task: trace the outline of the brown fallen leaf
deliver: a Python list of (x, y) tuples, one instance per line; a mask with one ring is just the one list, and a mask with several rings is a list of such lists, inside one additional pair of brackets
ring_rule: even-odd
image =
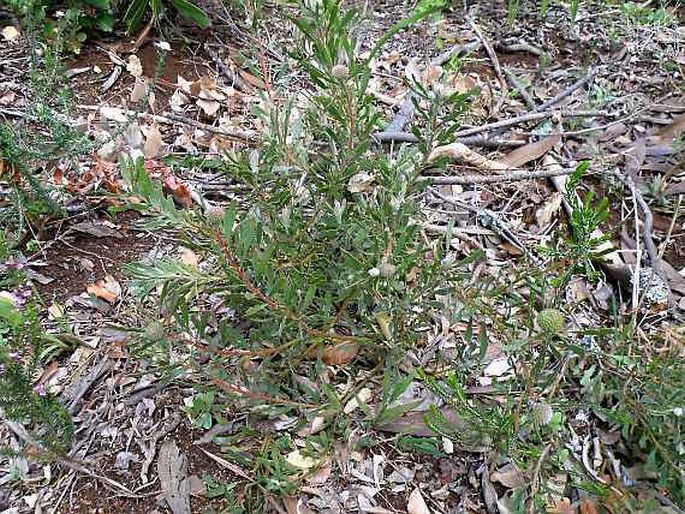
[(96, 283), (88, 285), (86, 289), (88, 293), (93, 295), (110, 303), (114, 303), (118, 299), (121, 294), (121, 286), (113, 277), (108, 275), (103, 279), (98, 280)]
[(500, 483), (510, 489), (522, 486), (526, 483), (526, 478), (515, 464), (511, 463), (508, 463), (498, 470), (494, 471), (490, 474), (490, 481)]
[(355, 358), (359, 351), (359, 345), (352, 341), (342, 341), (330, 346), (326, 347), (323, 353), (322, 358), (323, 362), (328, 365), (343, 365), (349, 363)]
[(264, 80), (252, 74), (245, 70), (238, 68), (238, 73), (243, 80), (254, 87), (265, 90), (267, 86)]
[(669, 142), (678, 137), (685, 132), (685, 115), (681, 115), (674, 118), (670, 124), (656, 130), (653, 137), (658, 141)]
[(586, 498), (581, 501), (579, 506), (580, 510), (580, 514), (599, 514), (599, 512), (596, 503), (592, 499)]
[(501, 162), (512, 168), (519, 167), (531, 161), (538, 159), (548, 152), (560, 141), (561, 137), (559, 134), (553, 134), (539, 141), (525, 145), (514, 150), (501, 159)]
[(554, 192), (551, 196), (540, 208), (535, 211), (535, 216), (538, 227), (545, 227), (551, 222), (552, 218), (559, 210), (562, 204), (563, 196), (558, 192)]

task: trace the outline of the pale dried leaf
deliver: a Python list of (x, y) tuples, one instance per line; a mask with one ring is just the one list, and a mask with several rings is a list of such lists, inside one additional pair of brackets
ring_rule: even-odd
[(120, 108), (110, 107), (104, 106), (100, 108), (100, 114), (103, 118), (114, 121), (121, 122), (127, 122), (127, 117), (124, 110)]
[(538, 209), (537, 209), (535, 214), (537, 225), (540, 227), (544, 227), (549, 224), (553, 217), (559, 210), (562, 204), (563, 197), (560, 193), (556, 192)]
[(148, 88), (146, 83), (142, 80), (136, 80), (131, 92), (130, 96), (130, 100), (135, 103), (139, 102), (140, 100), (144, 98), (147, 93)]
[(305, 456), (299, 450), (295, 450), (286, 456), (286, 461), (294, 467), (303, 470), (307, 470), (316, 466), (319, 464), (319, 460), (315, 459), (311, 457)]
[(199, 256), (195, 252), (190, 249), (186, 248), (182, 248), (180, 257), (180, 261), (187, 265), (192, 267), (197, 268), (199, 264)]
[(180, 112), (183, 110), (183, 106), (189, 102), (189, 98), (180, 90), (176, 90), (170, 98), (169, 103), (171, 109), (176, 112)]
[(419, 489), (415, 488), (410, 495), (407, 506), (407, 514), (430, 514), (431, 512), (428, 507)]
[(491, 377), (499, 377), (505, 374), (511, 369), (511, 365), (507, 357), (502, 357), (493, 360), (483, 371), (484, 376)]
[(193, 82), (185, 79), (181, 76), (179, 74), (177, 77), (177, 84), (180, 88), (182, 92), (191, 95), (191, 88), (193, 84)]
[(218, 101), (212, 100), (198, 99), (196, 102), (197, 104), (204, 112), (208, 117), (214, 117), (217, 113), (220, 107), (220, 103)]
[(526, 482), (525, 476), (521, 472), (516, 465), (512, 463), (508, 463), (500, 469), (492, 472), (490, 475), (490, 481), (500, 483), (506, 487), (512, 489), (524, 485)]
[(345, 414), (349, 414), (354, 411), (358, 407), (360, 403), (367, 403), (370, 398), (371, 398), (372, 394), (371, 390), (367, 388), (362, 388), (352, 399), (348, 401), (346, 405), (344, 406), (343, 411)]
[(367, 192), (372, 189), (372, 184), (376, 177), (372, 174), (362, 172), (356, 174), (350, 178), (347, 188), (349, 192), (354, 193), (360, 193)]
[(156, 126), (152, 126), (147, 130), (145, 142), (143, 148), (143, 153), (147, 159), (152, 159), (159, 156), (161, 149), (165, 146), (162, 138), (162, 134)]

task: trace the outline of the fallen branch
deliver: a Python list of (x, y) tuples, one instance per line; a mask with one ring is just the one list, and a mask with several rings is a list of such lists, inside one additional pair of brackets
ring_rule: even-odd
[(494, 109), (494, 113), (497, 113), (500, 109), (508, 94), (508, 87), (507, 82), (503, 74), (497, 55), (492, 46), (474, 21), (470, 17), (467, 21), (472, 29), (474, 31), (481, 42), (491, 62), (496, 75), (500, 84), (501, 94), (499, 99)]
[[(476, 135), (463, 138), (458, 138), (454, 141), (468, 145), (486, 148), (494, 148), (511, 147), (515, 148), (523, 146), (528, 143), (518, 140), (512, 140), (483, 135)], [(372, 139), (377, 143), (387, 143), (391, 142), (406, 143), (418, 143), (419, 139), (413, 134), (406, 132), (380, 132), (372, 135)]]
[(560, 110), (556, 111), (550, 111), (529, 113), (509, 119), (503, 120), (464, 130), (458, 131), (454, 134), (457, 138), (481, 133), (493, 130), (510, 127), (516, 125), (532, 121), (537, 121), (549, 118), (554, 116), (569, 117), (604, 117), (612, 115), (604, 111), (583, 111)]
[(524, 41), (510, 44), (506, 44), (500, 43), (496, 44), (496, 47), (503, 52), (509, 53), (526, 52), (539, 57), (543, 54), (542, 50)]
[(631, 177), (616, 170), (611, 170), (607, 172), (618, 180), (629, 190), (636, 200), (639, 207), (642, 213), (643, 219), (643, 226), (642, 235), (643, 241), (647, 254), (648, 265), (658, 273), (662, 272), (657, 249), (653, 241), (653, 217), (650, 207), (646, 202), (640, 190), (636, 187), (634, 182)]
[[(233, 130), (214, 126), (197, 121), (183, 116), (168, 112), (161, 115), (132, 111), (133, 110), (120, 109), (121, 113), (126, 116), (135, 116), (142, 119), (148, 119), (155, 122), (165, 124), (172, 124), (179, 123), (191, 126), (213, 133), (226, 136), (230, 138), (254, 143), (259, 140), (259, 134), (255, 131), (249, 131)], [(94, 111), (99, 111), (102, 106), (90, 105), (76, 105), (78, 109)]]
[(549, 100), (548, 100), (537, 107), (534, 112), (542, 112), (557, 104), (578, 89), (579, 89), (594, 79), (598, 73), (596, 69), (591, 69), (587, 75), (570, 86)]
[(524, 86), (513, 72), (505, 68), (504, 72), (507, 79), (510, 84), (524, 101), (528, 107), (528, 108), (533, 110), (537, 107), (533, 99)]
[(530, 180), (555, 177), (565, 175), (569, 175), (574, 172), (574, 168), (562, 168), (560, 169), (528, 171), (515, 171), (503, 172), (495, 176), (489, 175), (483, 175), (469, 174), (457, 176), (427, 176), (421, 177), (435, 185), (477, 184), (486, 184)]
[(490, 171), (498, 173), (511, 169), (509, 166), (501, 162), (492, 160), (487, 158), (468, 148), (465, 144), (457, 142), (437, 147), (430, 153), (427, 159), (428, 164), (445, 157), (453, 161), (474, 166), (480, 170)]

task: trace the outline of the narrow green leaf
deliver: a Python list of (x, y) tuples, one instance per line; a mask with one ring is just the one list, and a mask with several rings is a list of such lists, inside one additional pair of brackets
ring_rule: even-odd
[(202, 28), (208, 27), (211, 23), (205, 12), (197, 6), (186, 0), (171, 0), (171, 2), (177, 11), (194, 22)]

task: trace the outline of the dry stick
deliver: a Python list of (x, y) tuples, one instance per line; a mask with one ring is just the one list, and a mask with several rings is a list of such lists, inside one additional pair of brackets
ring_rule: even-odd
[(544, 111), (555, 105), (575, 91), (579, 89), (594, 79), (598, 72), (596, 69), (591, 69), (586, 76), (576, 82), (558, 94), (554, 97), (535, 108), (534, 112), (539, 112)]
[(510, 53), (523, 52), (527, 52), (531, 54), (539, 57), (543, 54), (542, 50), (526, 42), (519, 42), (507, 45), (500, 43), (496, 45), (498, 49), (504, 52)]
[(613, 176), (628, 188), (631, 193), (636, 199), (643, 216), (643, 241), (647, 254), (649, 266), (661, 275), (662, 271), (657, 250), (653, 240), (653, 236), (652, 232), (653, 226), (653, 217), (651, 211), (642, 194), (636, 186), (631, 177), (616, 170), (610, 170), (608, 173)]
[[(458, 138), (454, 141), (468, 145), (488, 148), (519, 147), (525, 145), (526, 141), (511, 140), (500, 138), (494, 138), (478, 135), (462, 138)], [(406, 132), (389, 132), (385, 131), (371, 135), (376, 143), (389, 142), (418, 143), (418, 138), (413, 134)]]
[(5, 424), (20, 438), (32, 446), (46, 456), (53, 458), (73, 471), (82, 473), (99, 480), (125, 493), (127, 496), (135, 498), (140, 496), (135, 494), (124, 485), (108, 477), (99, 475), (79, 462), (67, 456), (62, 456), (56, 455), (45, 447), (29, 433), (21, 423), (2, 418)]
[(492, 46), (477, 25), (472, 19), (468, 19), (467, 21), (478, 37), (486, 51), (490, 59), (497, 77), (500, 83), (501, 91), (501, 95), (494, 109), (495, 114), (499, 111), (503, 104), (508, 94), (508, 87), (507, 82), (503, 74), (497, 55)]
[(544, 448), (539, 457), (534, 469), (532, 481), (529, 494), (530, 500), (526, 510), (527, 514), (533, 514), (535, 511), (535, 498), (540, 486), (540, 474), (543, 463), (547, 458), (552, 448), (552, 444), (547, 444)]
[[(139, 118), (145, 119), (149, 119), (158, 123), (169, 124), (173, 125), (176, 122), (199, 128), (203, 130), (235, 139), (253, 143), (258, 141), (259, 137), (258, 133), (254, 131), (249, 131), (233, 130), (214, 126), (199, 122), (189, 118), (168, 112), (161, 115), (157, 115), (146, 113), (137, 113), (131, 110), (121, 109), (122, 114), (129, 116), (135, 115)], [(102, 108), (95, 105), (77, 105), (77, 108), (85, 110), (98, 111)]]
[[(415, 91), (410, 91), (398, 112), (383, 132), (375, 134), (375, 138), (387, 133), (401, 133), (406, 125), (414, 114), (415, 107), (414, 102), (417, 97)], [(479, 42), (462, 45), (456, 45), (441, 54), (430, 62), (430, 66), (438, 66), (444, 64), (457, 55), (470, 53), (479, 49), (483, 45)]]
[(434, 185), (478, 184), (485, 184), (520, 181), (554, 177), (572, 174), (575, 170), (571, 168), (565, 168), (556, 170), (518, 171), (513, 171), (495, 175), (480, 175), (472, 174), (457, 176), (427, 176), (421, 177)]
[(611, 115), (605, 111), (582, 111), (560, 110), (558, 111), (534, 112), (512, 118), (491, 123), (476, 127), (455, 132), (455, 137), (462, 137), (481, 133), (496, 129), (507, 128), (521, 123), (525, 123), (531, 121), (537, 121), (549, 118), (555, 115), (559, 115), (563, 117), (605, 117)]
[(219, 56), (217, 52), (207, 43), (204, 44), (205, 48), (221, 73), (225, 75), (231, 83), (232, 86), (241, 91), (246, 93), (251, 91), (250, 86), (237, 74), (232, 71)]

